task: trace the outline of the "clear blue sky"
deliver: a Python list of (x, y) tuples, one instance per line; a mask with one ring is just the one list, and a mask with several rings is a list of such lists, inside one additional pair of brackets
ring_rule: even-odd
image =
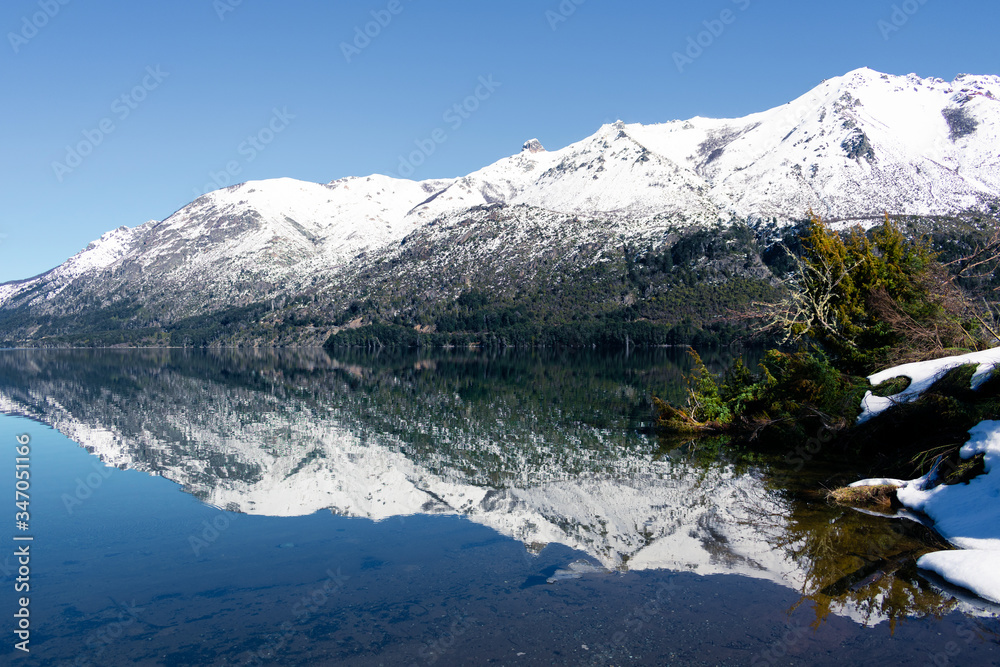
[[(156, 2), (128, 0), (6, 0), (0, 10), (0, 75), (3, 81), (0, 241), (0, 281), (25, 278), (56, 266), (107, 230), (167, 217), (232, 166), (239, 171), (233, 182), (285, 176), (324, 183), (348, 175), (398, 172), (401, 158), (438, 128), (447, 137), (414, 173), (414, 179), (462, 175), (519, 150), (523, 141), (537, 136), (547, 148), (562, 148), (616, 119), (649, 123), (694, 116), (739, 116), (783, 104), (826, 79), (865, 65), (889, 73), (953, 78), (958, 73), (1000, 74), (1000, 2), (925, 0), (812, 2), (772, 0), (653, 1), (567, 0), (367, 0), (352, 2), (309, 0), (177, 0)], [(376, 36), (345, 55), (344, 48), (373, 18), (373, 10), (387, 26), (367, 26)], [(673, 56), (699, 37), (706, 47), (680, 69)], [(473, 113), (444, 115), (477, 90), (484, 98)], [(490, 93), (478, 80), (491, 78), (498, 86)], [(80, 144), (86, 156), (66, 153)]]

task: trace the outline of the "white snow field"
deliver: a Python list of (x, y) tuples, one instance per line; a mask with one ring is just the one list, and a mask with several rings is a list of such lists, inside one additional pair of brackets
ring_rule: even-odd
[[(162, 297), (183, 317), (201, 312), (208, 298), (201, 294), (182, 305), (192, 286), (211, 285), (217, 304), (244, 305), (275, 294), (286, 285), (310, 284), (318, 275), (335, 276), (351, 264), (369, 261), (368, 253), (399, 245), (408, 234), (447, 216), (498, 203), (568, 216), (597, 218), (632, 239), (661, 228), (667, 221), (678, 226), (764, 219), (786, 223), (803, 218), (810, 209), (832, 223), (878, 221), (885, 212), (912, 215), (949, 215), (987, 208), (1000, 197), (1000, 77), (963, 75), (950, 82), (913, 75), (893, 76), (864, 68), (828, 80), (787, 104), (740, 119), (695, 118), (648, 125), (617, 122), (604, 125), (594, 135), (551, 152), (532, 139), (520, 152), (458, 178), (416, 181), (379, 175), (341, 179), (324, 185), (285, 178), (243, 183), (204, 195), (166, 219), (110, 231), (59, 267), (39, 276), (0, 285), (0, 308), (37, 307), (44, 311), (102, 301), (115, 289), (149, 301)], [(578, 225), (566, 223), (562, 235), (576, 234)]]

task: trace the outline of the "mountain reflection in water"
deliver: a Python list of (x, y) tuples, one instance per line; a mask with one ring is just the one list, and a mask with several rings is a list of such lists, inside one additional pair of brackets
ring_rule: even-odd
[(376, 521), (415, 514), (459, 514), (522, 542), (532, 554), (553, 542), (580, 550), (611, 571), (670, 569), (704, 574), (731, 573), (765, 579), (793, 588), (814, 603), (818, 622), (831, 612), (868, 624), (945, 613), (965, 604), (919, 577), (913, 560), (929, 548), (930, 533), (917, 523), (874, 517), (832, 506), (808, 490), (817, 486), (825, 471), (782, 472), (779, 461), (694, 444), (666, 449), (651, 432), (651, 394), (678, 399), (689, 362), (683, 349), (609, 354), (452, 351), (427, 354), (384, 353), (331, 356), (324, 351), (16, 350), (0, 352), (0, 411), (50, 424), (108, 464), (170, 479), (206, 503), (236, 513), (293, 517), (322, 510)]

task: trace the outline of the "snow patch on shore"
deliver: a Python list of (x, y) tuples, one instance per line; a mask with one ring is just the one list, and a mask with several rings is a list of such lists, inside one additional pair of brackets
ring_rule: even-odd
[(917, 562), (918, 567), (934, 572), (951, 583), (968, 589), (980, 596), (993, 602), (1000, 603), (1000, 552), (984, 550), (959, 550), (957, 551), (940, 551), (924, 555)]
[(913, 401), (917, 399), (950, 370), (963, 365), (975, 363), (978, 367), (972, 379), (972, 389), (978, 388), (989, 376), (994, 367), (1000, 364), (1000, 347), (987, 350), (927, 361), (907, 364), (884, 370), (869, 376), (869, 380), (873, 386), (897, 377), (908, 377), (912, 383), (903, 391), (889, 397), (878, 397), (868, 391), (862, 401), (862, 413), (856, 422), (863, 423), (893, 406)]
[[(951, 583), (969, 590), (987, 600), (1000, 603), (1000, 470), (1000, 421), (986, 420), (971, 429), (969, 440), (959, 452), (965, 461), (982, 454), (984, 458), (984, 473), (964, 484), (934, 486), (934, 471), (916, 480), (872, 479), (855, 482), (852, 486), (886, 484), (897, 486), (897, 497), (905, 507), (923, 513), (933, 521), (935, 529), (960, 550), (932, 552), (917, 560), (918, 567), (934, 572)], [(912, 382), (907, 389), (891, 397), (875, 397), (869, 391), (862, 402), (863, 412), (857, 422), (863, 422), (895, 405), (915, 400), (949, 370), (965, 364), (976, 363), (978, 367), (972, 379), (972, 388), (977, 389), (1000, 363), (1000, 347), (969, 354), (904, 365), (882, 371), (869, 377), (873, 385), (900, 376), (909, 377)]]

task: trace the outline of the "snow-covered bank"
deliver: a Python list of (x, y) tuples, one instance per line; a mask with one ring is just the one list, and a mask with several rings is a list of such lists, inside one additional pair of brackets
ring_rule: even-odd
[(1000, 592), (1000, 555), (996, 551), (978, 550), (959, 550), (955, 551), (942, 551), (926, 554), (918, 560), (918, 567), (934, 572), (951, 583), (967, 589), (986, 599), (996, 602), (1000, 602), (997, 596)]
[(969, 589), (986, 599), (1000, 603), (1000, 472), (996, 472), (1000, 466), (1000, 421), (985, 421), (970, 431), (972, 437), (960, 452), (964, 460), (980, 454), (984, 455), (985, 473), (965, 484), (947, 486), (941, 485), (928, 490), (906, 485), (897, 492), (900, 501), (906, 506), (923, 512), (935, 521), (935, 526), (940, 534), (964, 551), (937, 552), (925, 555), (918, 562), (918, 566), (936, 572), (946, 580)]
[[(898, 486), (897, 497), (904, 506), (923, 513), (933, 520), (937, 531), (960, 550), (933, 552), (918, 559), (919, 567), (936, 573), (949, 582), (970, 590), (985, 599), (1000, 603), (1000, 421), (982, 421), (970, 431), (970, 439), (959, 452), (966, 461), (982, 453), (984, 460), (984, 472), (967, 483), (935, 486), (934, 472), (915, 480), (863, 480), (851, 486), (886, 483)], [(972, 382), (974, 390), (985, 381), (1000, 362), (1000, 347), (976, 353), (905, 365), (883, 371), (869, 377), (873, 385), (895, 377), (905, 376), (913, 380), (908, 388), (893, 397), (883, 398), (866, 395), (859, 423), (879, 414), (894, 405), (915, 400), (950, 369), (969, 363), (979, 364)]]
[(984, 421), (970, 431), (971, 439), (962, 449), (960, 453), (963, 459), (970, 459), (978, 454), (983, 454), (986, 473), (973, 479), (966, 484), (940, 485), (924, 491), (916, 485), (908, 485), (898, 490), (897, 495), (900, 501), (909, 508), (923, 512), (933, 519), (937, 530), (952, 543), (964, 549), (979, 549), (1000, 553), (1000, 474), (990, 474), (1000, 461), (1000, 421)]
[(886, 397), (875, 396), (869, 390), (862, 401), (862, 413), (858, 419), (858, 423), (862, 423), (896, 405), (916, 400), (949, 370), (967, 364), (979, 364), (972, 380), (972, 388), (975, 389), (988, 378), (993, 368), (1000, 364), (1000, 347), (987, 350), (961, 355), (907, 364), (884, 370), (869, 376), (869, 380), (873, 386), (897, 377), (907, 377), (912, 381), (906, 389), (894, 395)]

